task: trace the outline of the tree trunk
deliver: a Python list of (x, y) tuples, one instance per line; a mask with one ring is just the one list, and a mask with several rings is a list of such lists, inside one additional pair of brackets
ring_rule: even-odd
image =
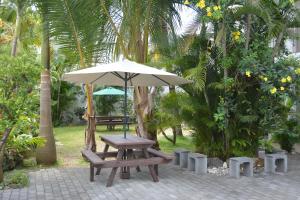
[(41, 51), (41, 62), (45, 69), (41, 74), (40, 105), (40, 136), (46, 139), (46, 142), (44, 146), (37, 149), (37, 162), (43, 164), (47, 164), (47, 165), (55, 163), (57, 159), (55, 141), (53, 133), (52, 121), (51, 106), (51, 90), (50, 65), (50, 52), (49, 35), (48, 22), (44, 21), (43, 28), (42, 53)]
[[(183, 136), (181, 124), (179, 124), (173, 127), (172, 128), (173, 135), (182, 136)], [(175, 88), (174, 86), (169, 86), (169, 89), (170, 93), (176, 93)], [(176, 115), (179, 115), (179, 111), (178, 108), (174, 108), (175, 110)], [(175, 141), (174, 145), (176, 143), (176, 139)], [(176, 138), (175, 136), (174, 138)]]
[(168, 137), (166, 133), (165, 133), (163, 129), (160, 129), (160, 130), (164, 137), (174, 145), (176, 144), (176, 134), (173, 134), (173, 138)]
[[(280, 45), (284, 35), (284, 33), (285, 32), (281, 31), (278, 36), (276, 40), (275, 45), (273, 49), (272, 56), (273, 62), (274, 60), (274, 58), (278, 55), (280, 47)], [(284, 28), (283, 31), (285, 28), (284, 26)]]
[(153, 146), (157, 149), (159, 149), (159, 145), (157, 139), (157, 129), (153, 128), (154, 127), (149, 127), (148, 123), (152, 120), (153, 120), (154, 112), (153, 114), (154, 109), (153, 98), (156, 92), (156, 88), (154, 86), (150, 92), (149, 93), (149, 89), (146, 87), (135, 87), (135, 99), (134, 104), (135, 102), (135, 108), (137, 116), (138, 128), (139, 132), (142, 136), (142, 137), (150, 139), (156, 141), (156, 144)]
[(249, 14), (247, 15), (246, 28), (246, 36), (245, 49), (248, 50), (249, 48), (250, 39), (251, 27), (251, 15)]
[(85, 136), (86, 135), (85, 139), (86, 149), (89, 149), (93, 151), (94, 152), (96, 152), (96, 148), (95, 131), (95, 124), (94, 111), (92, 93), (93, 93), (93, 89), (92, 85), (88, 84), (86, 86), (87, 106), (87, 112), (86, 110), (87, 119), (88, 123)]
[(0, 149), (0, 183), (2, 183), (4, 179), (3, 165), (4, 155), (4, 151), (5, 145), (3, 145), (3, 149)]
[(15, 29), (14, 36), (12, 42), (11, 56), (15, 57), (17, 53), (18, 40), (19, 40), (21, 29), (21, 22), (23, 9), (22, 6), (17, 4), (16, 17)]
[(43, 164), (50, 165), (48, 164), (53, 164), (57, 161), (56, 152), (55, 140), (54, 138), (52, 125), (51, 108), (51, 91), (50, 93), (51, 88), (50, 73), (48, 70), (42, 71), (41, 78), (40, 101), (40, 132), (39, 136), (46, 139), (46, 141), (45, 145), (37, 149), (37, 162)]
[(3, 168), (3, 164), (4, 154), (5, 144), (9, 135), (11, 131), (11, 129), (6, 129), (0, 142), (0, 183), (3, 182), (4, 177)]
[[(224, 69), (224, 74), (223, 79), (224, 77), (224, 110), (225, 114), (224, 120), (225, 124), (224, 133), (224, 148), (227, 153), (229, 149), (229, 133), (228, 126), (229, 122), (228, 115), (229, 111), (228, 106), (226, 93), (227, 87), (226, 87), (228, 75), (228, 70), (225, 66)], [(222, 29), (224, 32), (224, 34), (222, 40), (222, 48), (223, 58), (225, 59), (227, 56), (227, 34), (225, 24), (225, 22), (223, 22), (222, 25)]]
[(57, 106), (56, 107), (57, 119), (60, 120), (61, 116), (60, 111), (59, 113), (60, 105), (60, 99), (61, 85), (61, 78), (59, 77), (58, 87), (57, 96)]

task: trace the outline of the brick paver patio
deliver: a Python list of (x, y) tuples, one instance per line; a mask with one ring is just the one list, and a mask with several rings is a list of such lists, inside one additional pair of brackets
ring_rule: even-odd
[(58, 168), (44, 169), (30, 173), (30, 187), (21, 189), (9, 189), (0, 192), (0, 199), (7, 200), (41, 200), (64, 199), (79, 200), (90, 199), (94, 200), (99, 199), (105, 199), (109, 200), (120, 199), (132, 199), (143, 200), (149, 199), (153, 200), (168, 199), (181, 199), (188, 200), (192, 199), (199, 200), (210, 200), (214, 199), (221, 200), (239, 199), (244, 200), (260, 200), (264, 199), (281, 200), (300, 200), (300, 155), (294, 156), (289, 158), (289, 173), (282, 175), (243, 177), (239, 179), (234, 179), (227, 176), (220, 177), (213, 175), (196, 175), (186, 170), (180, 170), (177, 166), (169, 165), (160, 167), (160, 183), (153, 183), (147, 169), (143, 167), (142, 172), (138, 173), (133, 169), (131, 180), (122, 180), (116, 178), (113, 186), (109, 188), (105, 187), (106, 182), (110, 169), (104, 169), (101, 175), (96, 177), (95, 182), (89, 182), (89, 168)]

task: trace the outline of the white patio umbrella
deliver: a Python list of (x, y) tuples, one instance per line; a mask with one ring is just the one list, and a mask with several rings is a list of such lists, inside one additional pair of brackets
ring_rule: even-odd
[[(117, 62), (108, 64), (97, 64), (93, 67), (86, 68), (84, 69), (71, 72), (64, 74), (63, 80), (78, 84), (86, 83), (87, 84), (95, 84), (107, 86), (124, 86), (125, 93), (124, 112), (124, 118), (125, 116), (124, 125), (128, 124), (127, 123), (127, 86), (165, 86), (186, 84), (192, 82), (180, 77), (175, 74), (171, 73), (151, 67), (141, 64), (127, 60)], [(124, 128), (124, 136), (126, 139), (126, 128)]]

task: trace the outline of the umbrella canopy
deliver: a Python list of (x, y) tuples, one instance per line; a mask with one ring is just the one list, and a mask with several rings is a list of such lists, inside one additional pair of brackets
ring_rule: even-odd
[(160, 86), (177, 85), (189, 83), (190, 81), (184, 79), (174, 74), (161, 70), (141, 64), (127, 60), (117, 62), (108, 64), (96, 64), (96, 66), (84, 69), (71, 72), (64, 74), (63, 80), (79, 84), (83, 83), (98, 84), (112, 86), (124, 86), (125, 74), (127, 74), (128, 86)]
[(63, 75), (63, 80), (79, 84), (84, 83), (89, 84), (93, 84), (123, 86), (125, 90), (124, 101), (124, 138), (126, 138), (127, 111), (127, 86), (165, 86), (185, 84), (190, 83), (190, 81), (184, 79), (174, 74), (161, 70), (141, 64), (127, 60), (117, 62), (108, 64), (96, 64), (96, 66), (88, 68), (67, 73)]
[(119, 95), (125, 95), (125, 92), (122, 90), (117, 89), (112, 87), (110, 87), (94, 92), (93, 95), (96, 96), (101, 96), (106, 95), (110, 96)]

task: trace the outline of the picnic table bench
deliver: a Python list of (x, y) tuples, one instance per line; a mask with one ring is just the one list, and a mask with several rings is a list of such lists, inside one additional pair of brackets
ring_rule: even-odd
[[(126, 179), (130, 178), (130, 167), (136, 167), (139, 172), (139, 166), (148, 166), (149, 170), (154, 182), (158, 182), (158, 165), (171, 162), (173, 160), (173, 156), (165, 154), (150, 147), (154, 144), (154, 141), (134, 136), (129, 136), (125, 139), (120, 135), (111, 135), (109, 136), (102, 136), (101, 140), (105, 142), (106, 144), (103, 152), (95, 153), (89, 150), (83, 150), (82, 154), (90, 163), (90, 181), (94, 181), (95, 167), (97, 170), (96, 175), (99, 175), (102, 168), (113, 168), (109, 176), (106, 187), (110, 187), (112, 185), (114, 178), (118, 168), (122, 169), (120, 172), (121, 178)], [(119, 150), (116, 151), (108, 152), (109, 145), (114, 147)], [(104, 160), (110, 157), (117, 158), (114, 160)]]
[[(124, 116), (90, 116), (90, 117), (95, 119), (95, 130), (97, 125), (106, 125), (108, 130), (114, 130), (115, 126), (118, 125), (124, 125), (125, 123), (124, 118), (125, 120)], [(129, 127), (130, 126), (128, 125), (136, 123), (133, 117), (127, 116), (127, 120), (126, 125), (128, 129)]]

